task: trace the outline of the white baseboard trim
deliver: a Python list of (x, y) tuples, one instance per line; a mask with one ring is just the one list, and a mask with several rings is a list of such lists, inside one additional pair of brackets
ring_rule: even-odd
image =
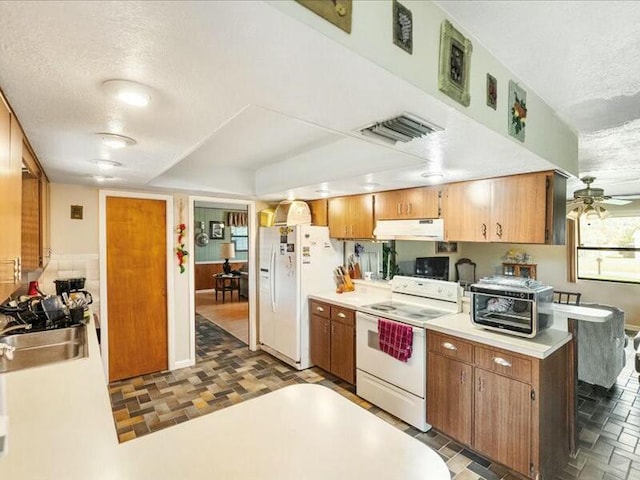
[(190, 359), (187, 359), (179, 361), (175, 361), (172, 368), (169, 369), (171, 370), (175, 370), (177, 369), (189, 367), (195, 365), (195, 361), (193, 361)]

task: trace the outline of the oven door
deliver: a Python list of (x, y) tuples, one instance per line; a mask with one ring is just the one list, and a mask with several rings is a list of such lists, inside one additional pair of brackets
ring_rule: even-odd
[(526, 337), (533, 337), (537, 332), (536, 324), (537, 312), (535, 300), (514, 298), (505, 294), (477, 292), (472, 292), (471, 311), (472, 309), (471, 319), (474, 324), (488, 328)]
[(378, 317), (357, 311), (356, 318), (356, 365), (358, 369), (411, 393), (421, 398), (425, 398), (426, 382), (426, 355), (425, 350), (426, 342), (425, 329), (413, 326), (413, 346), (412, 355), (407, 362), (402, 362), (383, 352), (379, 349), (378, 336)]

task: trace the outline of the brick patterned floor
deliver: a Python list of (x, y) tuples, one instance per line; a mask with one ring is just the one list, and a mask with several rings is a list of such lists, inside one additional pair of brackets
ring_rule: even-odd
[[(109, 386), (114, 418), (120, 442), (124, 442), (255, 397), (295, 383), (317, 383), (329, 387), (437, 451), (447, 463), (452, 477), (459, 480), (508, 480), (519, 478), (500, 465), (493, 464), (446, 437), (433, 431), (423, 433), (356, 396), (353, 387), (316, 368), (297, 372), (265, 352), (250, 352), (244, 343), (202, 317), (196, 319), (197, 363), (194, 367), (142, 376), (114, 383)], [(557, 477), (566, 480), (640, 480), (640, 389), (629, 349), (629, 360), (616, 385), (609, 391), (581, 383), (579, 387), (579, 449), (577, 455)]]

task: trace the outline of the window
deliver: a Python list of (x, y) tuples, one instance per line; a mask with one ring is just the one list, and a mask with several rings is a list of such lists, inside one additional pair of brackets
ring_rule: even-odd
[(578, 279), (586, 279), (633, 283), (640, 283), (640, 216), (623, 216), (610, 217), (603, 220), (590, 220), (584, 216), (579, 219), (579, 243), (577, 249)]
[(248, 251), (248, 226), (231, 226), (231, 241), (234, 245), (236, 252), (244, 252)]

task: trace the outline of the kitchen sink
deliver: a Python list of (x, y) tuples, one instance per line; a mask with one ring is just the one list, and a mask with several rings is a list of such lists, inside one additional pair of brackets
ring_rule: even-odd
[(79, 358), (88, 357), (86, 325), (77, 325), (72, 327), (28, 333), (18, 333), (0, 338), (0, 342), (15, 348), (13, 360), (9, 360), (6, 356), (0, 357), (0, 373), (15, 371)]

